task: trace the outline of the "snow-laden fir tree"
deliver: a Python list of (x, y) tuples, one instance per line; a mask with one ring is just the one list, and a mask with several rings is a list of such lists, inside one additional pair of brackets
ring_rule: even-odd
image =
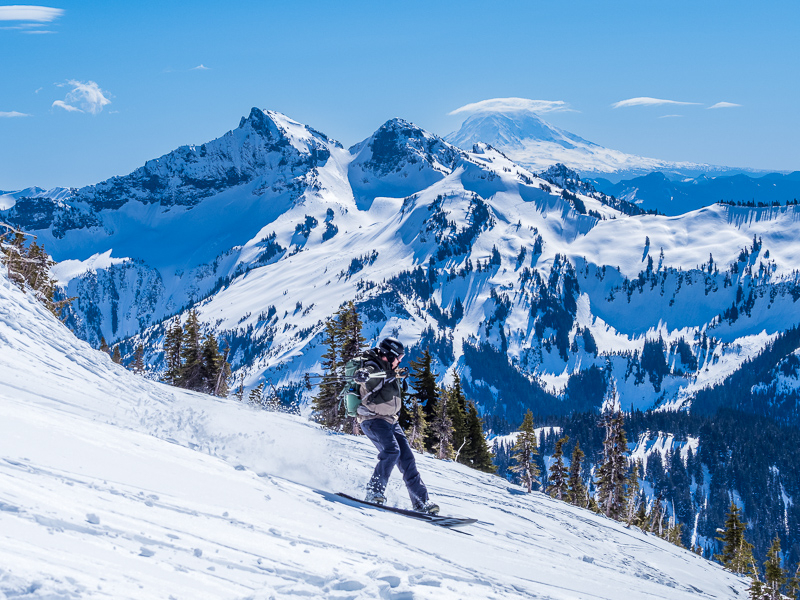
[(512, 451), (512, 458), (515, 463), (509, 467), (511, 471), (518, 474), (522, 484), (528, 493), (531, 492), (540, 475), (540, 471), (536, 461), (536, 456), (538, 456), (538, 442), (534, 426), (532, 411), (528, 410), (525, 416)]
[(573, 449), (569, 470), (568, 489), (568, 500), (571, 504), (585, 508), (588, 506), (588, 493), (582, 477), (582, 466), (585, 453), (581, 450), (579, 442), (577, 440)]
[(552, 497), (567, 502), (569, 494), (569, 484), (568, 486), (569, 473), (563, 459), (563, 445), (568, 442), (570, 436), (565, 436), (556, 441), (554, 451), (552, 457), (554, 461), (549, 470), (548, 485), (545, 492)]

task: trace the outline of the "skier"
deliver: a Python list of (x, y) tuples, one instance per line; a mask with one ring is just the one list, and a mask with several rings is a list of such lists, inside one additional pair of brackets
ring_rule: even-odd
[(398, 422), (398, 415), (401, 408), (401, 386), (406, 391), (408, 368), (397, 368), (404, 355), (404, 345), (396, 339), (390, 337), (382, 340), (377, 348), (365, 352), (366, 360), (353, 378), (359, 385), (361, 403), (357, 410), (357, 418), (362, 430), (378, 449), (378, 463), (367, 486), (366, 501), (383, 504), (387, 501), (384, 492), (390, 475), (396, 464), (402, 473), (414, 510), (436, 515), (440, 508), (429, 500), (427, 490), (417, 469), (414, 456), (404, 432)]

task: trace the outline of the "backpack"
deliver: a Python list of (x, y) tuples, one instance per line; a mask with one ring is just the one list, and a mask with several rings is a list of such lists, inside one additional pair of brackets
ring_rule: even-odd
[(345, 365), (345, 380), (347, 384), (340, 394), (340, 398), (343, 400), (345, 409), (346, 416), (351, 417), (355, 417), (358, 406), (361, 404), (361, 399), (359, 386), (353, 379), (354, 375), (357, 370), (361, 369), (368, 358), (363, 354), (348, 361)]
[[(340, 393), (340, 399), (344, 404), (346, 416), (351, 417), (357, 416), (357, 409), (362, 403), (359, 384), (355, 382), (353, 378), (357, 370), (362, 369), (365, 363), (376, 358), (370, 353), (374, 353), (374, 349), (366, 352), (348, 361), (345, 365), (345, 380), (347, 384)], [(377, 391), (382, 385), (372, 391)]]

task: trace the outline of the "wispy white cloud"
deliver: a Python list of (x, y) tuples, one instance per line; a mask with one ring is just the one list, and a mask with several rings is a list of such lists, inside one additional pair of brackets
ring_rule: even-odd
[(617, 102), (611, 105), (614, 108), (641, 106), (681, 105), (698, 105), (701, 103), (691, 102), (686, 102), (648, 97), (638, 97)]
[(191, 69), (192, 70), (210, 70), (210, 68), (205, 66), (204, 64), (201, 64)]
[(471, 114), (481, 112), (506, 112), (529, 111), (541, 113), (572, 111), (566, 102), (559, 101), (534, 100), (522, 98), (495, 98), (465, 105), (450, 112), (449, 115), (466, 114)]
[(741, 107), (742, 105), (734, 103), (726, 102), (719, 102), (707, 108), (709, 109), (713, 109), (728, 108)]
[(683, 116), (684, 115), (674, 114), (666, 114), (668, 115), (663, 115), (659, 117), (660, 119), (669, 118), (682, 118)]
[(72, 86), (72, 90), (68, 92), (64, 100), (56, 100), (51, 106), (61, 108), (69, 112), (85, 112), (95, 115), (100, 113), (106, 105), (112, 103), (106, 96), (109, 92), (104, 92), (94, 81), (80, 82), (76, 80), (70, 80), (65, 84), (56, 84), (60, 87), (67, 85)]
[(21, 31), (21, 33), (26, 34), (54, 34), (57, 32), (50, 30), (24, 30), (26, 31)]
[(63, 109), (69, 112), (83, 112), (82, 110), (63, 101), (59, 100), (53, 102), (52, 107), (58, 107)]
[(51, 22), (63, 15), (65, 11), (63, 9), (40, 6), (22, 5), (11, 5), (9, 6), (0, 6), (0, 21), (23, 21), (46, 22)]
[(7, 112), (0, 111), (0, 118), (7, 118), (28, 117), (32, 115), (23, 113), (17, 111), (13, 111)]

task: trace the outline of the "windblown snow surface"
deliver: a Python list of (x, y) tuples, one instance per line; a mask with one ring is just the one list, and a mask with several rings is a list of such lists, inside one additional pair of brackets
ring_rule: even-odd
[[(361, 494), (376, 457), (367, 439), (329, 433), (300, 417), (256, 410), (236, 402), (170, 388), (129, 373), (78, 339), (32, 299), (0, 276), (0, 598), (31, 599), (113, 598), (117, 599), (292, 598), (386, 599), (545, 598), (552, 599), (743, 598), (746, 583), (713, 563), (652, 536), (537, 493), (528, 495), (500, 478), (420, 454), (418, 463), (433, 496), (447, 514), (475, 516), (481, 522), (460, 533), (337, 500), (332, 491)], [(408, 507), (409, 503), (396, 473), (387, 492), (391, 504)]]

